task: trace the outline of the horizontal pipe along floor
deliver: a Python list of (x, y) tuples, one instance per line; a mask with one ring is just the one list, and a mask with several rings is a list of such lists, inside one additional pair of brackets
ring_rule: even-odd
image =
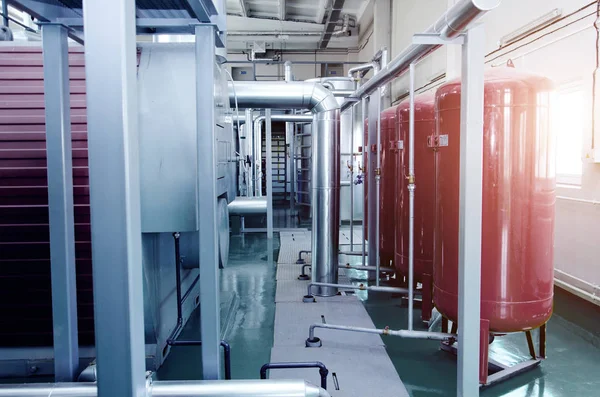
[[(302, 298), (306, 293), (309, 281), (297, 280), (302, 265), (296, 264), (299, 251), (310, 248), (310, 232), (280, 232), (281, 247), (277, 268), (277, 282), (274, 339), (271, 355), (271, 362), (321, 361), (329, 369), (328, 382), (328, 391), (334, 396), (409, 396), (386, 351), (383, 341), (379, 335), (318, 329), (317, 333), (324, 343), (321, 348), (305, 348), (305, 342), (310, 324), (322, 322), (371, 328), (375, 327), (363, 305), (352, 290), (346, 291), (342, 290), (342, 295), (325, 298), (317, 297), (315, 303), (303, 303)], [(286, 379), (300, 377), (314, 384), (319, 384), (319, 372), (314, 369), (287, 369), (270, 371), (270, 379)], [(339, 283), (349, 284), (353, 279), (368, 277), (366, 272), (347, 269), (340, 269)], [(341, 243), (347, 239), (346, 233), (340, 234)]]

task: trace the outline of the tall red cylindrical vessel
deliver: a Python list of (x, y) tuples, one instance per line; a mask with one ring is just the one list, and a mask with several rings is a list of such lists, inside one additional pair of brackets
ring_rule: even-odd
[[(424, 94), (415, 97), (415, 174), (414, 225), (414, 270), (415, 280), (421, 281), (423, 274), (432, 274), (433, 266), (433, 235), (435, 196), (435, 148), (428, 143), (435, 133), (435, 127), (434, 94)], [(399, 140), (402, 141), (403, 149), (399, 151), (397, 156), (396, 231), (395, 266), (401, 274), (408, 275), (409, 219), (408, 169), (409, 163), (409, 117), (410, 103), (406, 101), (398, 106), (397, 113), (397, 128), (399, 132)]]
[(381, 114), (381, 178), (380, 183), (379, 222), (379, 231), (380, 263), (387, 265), (394, 260), (395, 250), (395, 242), (396, 216), (395, 206), (397, 191), (397, 143), (399, 139), (397, 127), (397, 106), (395, 106), (384, 110)]
[[(397, 144), (398, 138), (396, 118), (397, 118), (397, 106), (384, 110), (381, 114), (381, 167), (380, 198), (379, 209), (380, 213), (379, 224), (379, 231), (380, 263), (387, 265), (394, 260), (395, 248), (395, 204), (397, 191), (396, 186), (396, 168)], [(368, 213), (364, 214), (364, 227), (363, 229), (366, 240), (368, 237)], [(365, 177), (365, 186), (364, 193), (366, 208), (368, 208), (368, 177)], [(369, 164), (367, 159), (367, 172), (376, 172), (376, 162)], [(368, 143), (368, 124), (365, 122), (364, 133), (364, 140)], [(366, 145), (364, 149), (371, 152), (372, 148)]]
[[(530, 330), (543, 325), (552, 315), (553, 287), (553, 260), (555, 181), (555, 151), (553, 137), (550, 131), (550, 109), (552, 83), (546, 78), (523, 73), (510, 68), (502, 68), (485, 73), (485, 94), (483, 160), (483, 200), (481, 278), (481, 318), (489, 321), (489, 332), (503, 333)], [(437, 163), (434, 244), (434, 302), (439, 311), (450, 320), (457, 321), (459, 214), (460, 136), (460, 81), (452, 81), (439, 88), (436, 97), (437, 135), (441, 144), (436, 153)]]

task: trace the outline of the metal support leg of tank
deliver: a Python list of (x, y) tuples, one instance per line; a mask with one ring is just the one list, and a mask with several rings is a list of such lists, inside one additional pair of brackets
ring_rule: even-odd
[(456, 322), (452, 322), (451, 329), (451, 333), (457, 333), (458, 331), (458, 324)]
[(489, 348), (489, 320), (481, 319), (480, 322), (480, 358), (479, 362), (480, 380), (480, 384), (484, 385), (487, 383), (488, 375)]
[(441, 332), (443, 333), (447, 333), (449, 329), (449, 325), (448, 318), (442, 316), (441, 325)]
[(422, 288), (421, 319), (425, 322), (429, 322), (431, 318), (433, 308), (432, 297), (432, 276), (428, 274), (422, 274)]
[(546, 324), (544, 324), (540, 327), (539, 332), (539, 342), (540, 358), (545, 359), (546, 357)]
[(530, 355), (532, 359), (536, 359), (537, 357), (534, 344), (533, 339), (531, 332), (532, 331), (525, 331), (527, 341), (529, 352)]

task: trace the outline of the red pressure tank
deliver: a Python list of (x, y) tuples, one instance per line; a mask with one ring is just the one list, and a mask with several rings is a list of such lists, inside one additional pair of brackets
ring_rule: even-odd
[[(381, 142), (382, 146), (381, 155), (381, 168), (380, 197), (379, 210), (380, 214), (379, 221), (379, 232), (380, 264), (389, 265), (390, 261), (394, 261), (395, 249), (395, 230), (396, 226), (395, 217), (395, 204), (397, 192), (396, 185), (397, 176), (396, 169), (396, 163), (398, 134), (396, 122), (397, 114), (397, 106), (384, 110), (381, 114)], [(366, 208), (368, 208), (368, 177), (365, 177), (365, 186), (364, 193)], [(364, 214), (364, 227), (365, 239), (368, 239), (368, 215)], [(367, 172), (375, 172), (376, 168), (376, 160), (372, 164), (368, 164), (367, 168)], [(365, 142), (368, 142), (368, 123), (365, 122), (364, 136)], [(366, 150), (371, 150), (370, 146), (366, 145)]]
[[(428, 143), (435, 133), (435, 115), (434, 104), (435, 96), (431, 93), (419, 95), (415, 99), (415, 155), (414, 159), (415, 169), (414, 228), (414, 280), (423, 283), (422, 320), (429, 320), (431, 315), (431, 303), (433, 260), (433, 234), (435, 199), (435, 149)], [(409, 237), (409, 195), (408, 191), (409, 159), (409, 122), (410, 104), (407, 100), (397, 107), (397, 130), (403, 147), (396, 156), (397, 181), (396, 196), (396, 225), (395, 266), (398, 272), (408, 278), (409, 268), (408, 259)]]
[[(485, 78), (485, 94), (483, 160), (483, 201), (481, 275), (481, 319), (489, 322), (489, 332), (502, 333), (532, 330), (545, 324), (552, 314), (553, 290), (553, 255), (555, 188), (555, 155), (554, 140), (550, 130), (550, 103), (553, 86), (550, 80), (508, 68), (487, 71)], [(434, 244), (434, 302), (439, 311), (450, 320), (457, 321), (459, 217), (460, 111), (461, 86), (459, 81), (452, 81), (439, 88), (436, 97), (437, 137), (440, 144), (436, 153), (437, 161)]]

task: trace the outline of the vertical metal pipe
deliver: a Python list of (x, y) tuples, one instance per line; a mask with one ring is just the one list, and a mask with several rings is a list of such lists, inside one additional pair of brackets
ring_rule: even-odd
[(196, 25), (195, 30), (196, 92), (197, 150), (198, 162), (198, 206), (200, 261), (200, 323), (202, 339), (202, 365), (203, 379), (208, 380), (220, 379), (221, 360), (220, 349), (220, 299), (218, 229), (217, 212), (217, 140), (214, 89), (214, 76), (218, 73), (215, 50), (214, 27), (209, 25)]
[[(136, 29), (134, 0), (83, 0), (85, 49), (91, 224), (96, 356), (97, 354), (98, 392), (99, 397), (136, 397), (146, 395), (145, 364), (141, 220), (140, 207), (139, 142), (136, 76)], [(114, 19), (110, 29), (106, 29), (106, 22), (97, 16), (110, 9)]]
[[(293, 211), (295, 207), (294, 196), (295, 187), (294, 183), (295, 175), (295, 171), (294, 146), (294, 141), (295, 137), (294, 130), (294, 124), (290, 122), (286, 122), (285, 126), (286, 132), (286, 138), (288, 141), (289, 161), (288, 161), (290, 192), (290, 210)], [(284, 77), (286, 82), (290, 82), (293, 81), (292, 67), (292, 63), (290, 61), (286, 61), (284, 65), (284, 71), (285, 69)]]
[(245, 122), (244, 126), (245, 132), (245, 142), (244, 146), (248, 149), (244, 151), (244, 154), (249, 157), (250, 161), (244, 164), (247, 164), (246, 177), (246, 183), (247, 187), (246, 192), (246, 196), (251, 197), (254, 195), (254, 178), (253, 174), (254, 154), (253, 127), (253, 110), (249, 108), (245, 110)]
[(256, 154), (255, 170), (256, 180), (256, 192), (255, 196), (262, 197), (262, 176), (263, 172), (262, 165), (262, 128), (263, 118), (259, 117), (255, 120), (254, 125), (255, 139), (257, 151)]
[(265, 112), (266, 136), (266, 178), (267, 210), (267, 239), (273, 239), (273, 207), (272, 176), (272, 132), (271, 113), (271, 109), (266, 109)]
[(479, 396), (479, 362), (481, 275), (482, 204), (483, 144), (484, 72), (485, 42), (485, 30), (482, 24), (467, 31), (463, 46), (461, 105), (460, 154), (459, 234), (458, 321), (461, 328), (457, 341), (461, 347), (458, 351), (457, 397)]
[[(312, 140), (312, 154), (313, 158), (311, 179), (312, 187), (312, 280), (316, 282), (329, 283), (337, 283), (338, 275), (340, 202), (340, 131), (339, 127), (340, 111), (336, 109), (317, 113), (315, 117)], [(337, 287), (318, 287), (316, 292), (317, 296), (331, 296), (337, 294)]]
[[(364, 133), (364, 127), (366, 119), (368, 112), (368, 97), (364, 97), (361, 102), (362, 108), (362, 116), (363, 134), (362, 139), (363, 143), (362, 147), (363, 157), (363, 186), (365, 185), (368, 176), (364, 174), (368, 160), (368, 142), (367, 138)], [(366, 198), (368, 194), (368, 189), (364, 189), (363, 198), (363, 221), (362, 244), (362, 265), (366, 267), (366, 239), (368, 235), (368, 230), (365, 230), (365, 221), (367, 218), (368, 211), (367, 207)], [(367, 236), (363, 234), (367, 231)]]
[(414, 133), (415, 123), (414, 119), (415, 113), (415, 66), (414, 63), (410, 65), (410, 86), (409, 93), (410, 97), (409, 118), (409, 178), (407, 187), (409, 192), (409, 241), (408, 254), (409, 266), (408, 282), (409, 286), (408, 307), (408, 330), (413, 331), (413, 308), (414, 286), (414, 194), (415, 186), (414, 163)]
[(54, 351), (54, 372), (56, 381), (73, 381), (78, 374), (79, 366), (75, 245), (74, 224), (73, 187), (69, 76), (69, 64), (67, 28), (61, 25), (45, 24), (42, 27), (42, 40), (43, 58), (47, 164), (51, 268), (52, 300), (52, 311)]
[(350, 109), (351, 126), (350, 139), (350, 147), (351, 153), (350, 162), (350, 251), (353, 252), (354, 250), (354, 240), (353, 236), (354, 224), (354, 130), (355, 126), (354, 113), (355, 106), (353, 105)]
[(379, 286), (380, 282), (380, 272), (379, 274), (380, 266), (380, 202), (381, 198), (380, 195), (381, 165), (381, 155), (382, 151), (381, 142), (381, 119), (382, 89), (379, 87), (377, 94), (377, 137), (376, 135), (377, 143), (376, 142), (377, 150), (376, 159), (377, 165), (375, 178), (376, 184), (376, 188), (375, 195), (376, 199), (375, 214), (375, 220), (376, 238), (375, 242), (376, 252), (376, 263), (375, 265), (377, 269), (376, 280), (376, 286)]

